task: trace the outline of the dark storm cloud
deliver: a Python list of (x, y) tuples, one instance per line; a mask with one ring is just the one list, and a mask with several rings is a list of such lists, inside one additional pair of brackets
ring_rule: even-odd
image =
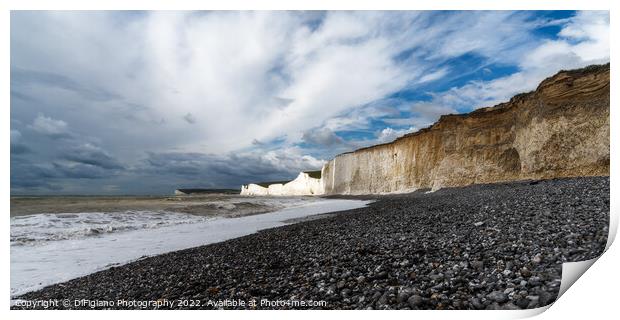
[(20, 180), (11, 178), (11, 187), (12, 189), (21, 191), (23, 193), (28, 193), (28, 191), (58, 191), (62, 189), (62, 187), (58, 185), (51, 184), (45, 181), (37, 180)]
[[(291, 179), (301, 170), (319, 169), (323, 159), (386, 139), (405, 129), (423, 124), (451, 110), (503, 99), (528, 88), (558, 70), (609, 61), (609, 16), (607, 12), (577, 12), (558, 20), (558, 35), (537, 32), (545, 13), (527, 12), (304, 12), (140, 12), (15, 11), (11, 13), (10, 59), (11, 67), (11, 193), (62, 189), (60, 193), (91, 193), (171, 193), (177, 186), (237, 187), (244, 182)], [(493, 71), (482, 78), (466, 70), (483, 66)], [(576, 51), (585, 54), (575, 60)], [(103, 189), (106, 184), (120, 188)]]
[(241, 184), (256, 181), (263, 181), (293, 179), (300, 170), (317, 169), (316, 159), (299, 160), (295, 155), (287, 155), (287, 152), (278, 152), (272, 151), (266, 153), (262, 152), (246, 154), (238, 154), (214, 155), (198, 153), (149, 153), (137, 168), (135, 173), (139, 175), (154, 174), (172, 178), (176, 181), (186, 181), (197, 186), (214, 186), (237, 187)]
[(24, 191), (41, 190), (57, 190), (60, 188), (49, 181), (59, 176), (50, 166), (34, 164), (25, 159), (18, 159), (12, 158), (11, 161), (10, 184), (12, 190)]
[(57, 174), (57, 178), (85, 179), (100, 179), (108, 176), (113, 173), (100, 166), (93, 165), (81, 163), (71, 162), (55, 162), (51, 165), (53, 165), (54, 170)]
[(65, 153), (63, 159), (91, 166), (98, 167), (105, 169), (121, 169), (124, 167), (107, 152), (99, 147), (88, 143), (68, 149)]
[(28, 147), (22, 144), (13, 144), (13, 142), (10, 146), (10, 151), (12, 155), (18, 155), (30, 153), (31, 151)]
[(10, 149), (11, 155), (19, 155), (29, 153), (31, 152), (30, 148), (29, 148), (24, 144), (20, 142), (22, 139), (22, 135), (20, 131), (16, 130), (11, 130), (10, 133)]
[(53, 161), (42, 161), (39, 163), (35, 163), (23, 158), (12, 157), (11, 162), (11, 189), (19, 193), (27, 193), (35, 191), (57, 191), (62, 190), (62, 184), (67, 182), (85, 179), (87, 180), (106, 179), (115, 176), (121, 172), (118, 170), (105, 168), (95, 165), (63, 160)]
[(11, 130), (11, 191), (19, 193), (43, 193), (63, 191), (63, 185), (71, 184), (72, 181), (102, 179), (106, 179), (116, 176), (123, 171), (124, 166), (105, 150), (95, 144), (80, 142), (75, 136), (71, 135), (63, 121), (47, 118), (38, 130), (33, 130), (38, 133), (57, 135), (62, 132), (67, 134), (68, 139), (54, 140), (52, 149), (56, 150), (57, 154), (33, 153), (30, 148), (21, 142), (23, 138), (19, 130)]

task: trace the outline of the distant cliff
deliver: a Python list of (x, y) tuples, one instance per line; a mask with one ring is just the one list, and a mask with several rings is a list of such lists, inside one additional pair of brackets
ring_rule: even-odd
[(182, 188), (180, 189), (176, 189), (174, 192), (175, 195), (190, 195), (199, 194), (197, 195), (204, 194), (235, 194), (239, 193), (239, 189), (216, 189), (210, 188), (212, 189), (206, 188)]
[(270, 182), (258, 183), (252, 183), (242, 186), (240, 194), (250, 196), (288, 196), (311, 195), (322, 195), (324, 191), (321, 178), (321, 171), (307, 171), (303, 172), (300, 172), (296, 179), (289, 181)]
[(361, 194), (403, 192), (424, 188), (435, 188), (526, 179), (543, 179), (561, 177), (609, 175), (610, 151), (609, 125), (610, 102), (610, 66), (608, 64), (569, 71), (563, 71), (543, 81), (535, 91), (515, 96), (510, 101), (493, 107), (479, 109), (467, 114), (442, 116), (433, 126), (404, 136), (390, 143), (378, 145), (339, 155), (325, 165), (322, 171), (322, 183), (325, 194)]

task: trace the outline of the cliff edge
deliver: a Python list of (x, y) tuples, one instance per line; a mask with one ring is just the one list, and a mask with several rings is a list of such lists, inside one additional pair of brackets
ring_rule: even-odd
[(402, 137), (390, 143), (378, 145), (339, 155), (327, 163), (322, 170), (322, 182), (325, 194), (365, 194), (406, 192), (424, 188), (437, 188), (528, 179), (542, 179), (579, 176), (609, 176), (610, 149), (610, 65), (606, 64), (568, 71), (561, 71), (555, 75), (542, 81), (535, 91), (517, 95), (508, 102), (491, 107), (479, 109), (467, 114), (445, 115), (429, 127)]

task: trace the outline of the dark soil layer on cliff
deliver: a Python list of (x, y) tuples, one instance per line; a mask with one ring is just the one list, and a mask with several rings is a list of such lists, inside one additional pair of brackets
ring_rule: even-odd
[(326, 305), (313, 307), (331, 309), (509, 309), (538, 307), (554, 302), (560, 286), (561, 262), (591, 259), (601, 254), (606, 244), (609, 218), (609, 177), (595, 177), (509, 183), (445, 189), (427, 194), (421, 192), (404, 195), (384, 196), (366, 208), (346, 211), (319, 219), (267, 230), (224, 242), (147, 258), (23, 295), (21, 299), (68, 299), (72, 302), (81, 299), (114, 301), (123, 300), (169, 300), (174, 302), (183, 299), (202, 308), (215, 308), (210, 302), (227, 299), (249, 302), (254, 298), (258, 308), (305, 308), (286, 305), (261, 305), (261, 300), (325, 301)]

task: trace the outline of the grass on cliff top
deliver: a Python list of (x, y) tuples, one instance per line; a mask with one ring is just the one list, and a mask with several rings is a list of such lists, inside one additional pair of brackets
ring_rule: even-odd
[(277, 181), (263, 182), (253, 183), (262, 187), (263, 187), (267, 188), (269, 185), (274, 184), (285, 184), (291, 181), (292, 180), (289, 180), (285, 181)]
[(321, 171), (319, 170), (315, 171), (305, 171), (303, 172), (309, 175), (309, 177), (317, 179), (321, 179)]

